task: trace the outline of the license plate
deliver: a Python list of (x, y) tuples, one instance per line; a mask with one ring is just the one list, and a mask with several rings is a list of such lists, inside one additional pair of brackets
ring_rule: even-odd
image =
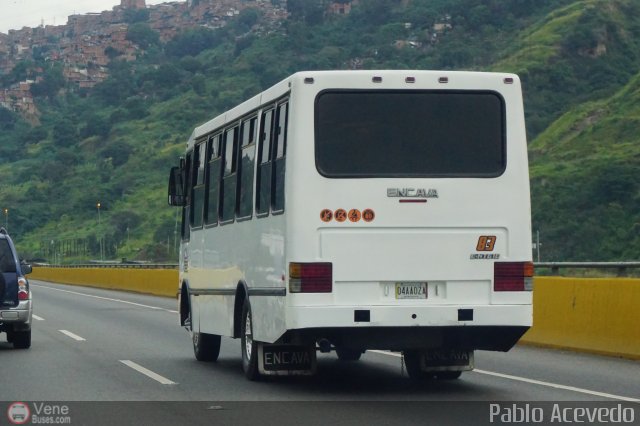
[(473, 367), (474, 359), (474, 355), (473, 351), (455, 350), (429, 350), (424, 355), (424, 359), (426, 370), (432, 368), (436, 369), (440, 367)]
[(427, 282), (397, 282), (395, 285), (395, 293), (396, 299), (427, 299), (428, 296), (427, 291)]
[(291, 345), (276, 345), (262, 344), (259, 348), (259, 369), (262, 374), (297, 374), (312, 373), (315, 369), (316, 357), (315, 348), (309, 345), (305, 346)]

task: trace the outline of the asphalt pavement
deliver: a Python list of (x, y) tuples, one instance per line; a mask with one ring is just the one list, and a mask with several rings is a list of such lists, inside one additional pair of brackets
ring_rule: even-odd
[[(25, 402), (42, 417), (43, 409), (36, 401), (66, 406), (72, 410), (71, 424), (129, 424), (213, 424), (425, 424), (426, 420), (456, 424), (495, 424), (514, 419), (508, 415), (543, 413), (544, 420), (551, 420), (555, 404), (576, 404), (580, 407), (632, 407), (636, 424), (640, 424), (640, 361), (524, 346), (518, 346), (507, 353), (476, 352), (476, 370), (463, 374), (459, 380), (417, 382), (408, 378), (399, 354), (368, 350), (358, 362), (340, 362), (334, 354), (318, 354), (318, 373), (312, 377), (277, 378), (254, 382), (247, 381), (242, 371), (239, 340), (223, 338), (220, 356), (216, 363), (201, 363), (194, 359), (189, 333), (179, 326), (176, 300), (166, 298), (36, 281), (31, 281), (35, 301), (32, 346), (29, 350), (14, 350), (0, 334), (0, 398), (10, 410), (12, 402)], [(66, 419), (58, 412), (56, 418), (60, 424)], [(0, 425), (5, 417), (0, 412)]]

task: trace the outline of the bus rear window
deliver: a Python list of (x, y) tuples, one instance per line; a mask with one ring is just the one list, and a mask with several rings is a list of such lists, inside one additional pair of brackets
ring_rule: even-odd
[(315, 120), (315, 149), (316, 167), (323, 176), (337, 178), (360, 177), (494, 177), (503, 174), (506, 164), (505, 151), (505, 111), (503, 98), (495, 92), (476, 91), (348, 91), (324, 91), (316, 97)]

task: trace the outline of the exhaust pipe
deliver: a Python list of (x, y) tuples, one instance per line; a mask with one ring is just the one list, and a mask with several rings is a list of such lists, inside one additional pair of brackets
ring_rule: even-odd
[(331, 351), (331, 343), (328, 339), (324, 338), (317, 340), (317, 344), (321, 353), (330, 353)]

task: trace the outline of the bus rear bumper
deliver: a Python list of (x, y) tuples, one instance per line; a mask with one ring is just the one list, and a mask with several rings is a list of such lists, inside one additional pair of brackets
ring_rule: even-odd
[(354, 306), (307, 306), (287, 307), (287, 324), (289, 329), (316, 327), (371, 327), (382, 326), (386, 327), (445, 326), (532, 326), (532, 304), (524, 305), (466, 305), (390, 306), (386, 305)]
[(414, 348), (450, 348), (508, 351), (529, 328), (532, 322), (532, 305), (502, 305), (500, 306), (414, 306), (394, 307), (382, 306), (360, 307), (290, 307), (288, 311), (288, 331), (283, 337), (288, 340), (309, 342), (313, 340), (326, 339), (336, 346), (350, 347), (362, 349), (402, 350)]

